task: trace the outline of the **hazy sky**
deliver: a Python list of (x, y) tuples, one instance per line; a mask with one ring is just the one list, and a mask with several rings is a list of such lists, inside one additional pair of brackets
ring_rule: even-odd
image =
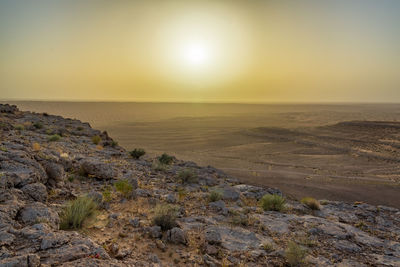
[(268, 1), (245, 0), (175, 1), (89, 1), (79, 0), (61, 1), (57, 0), (45, 1), (0, 0), (0, 99), (164, 101), (281, 102), (291, 101), (312, 102), (316, 101), (387, 102), (400, 102), (400, 0), (360, 0)]

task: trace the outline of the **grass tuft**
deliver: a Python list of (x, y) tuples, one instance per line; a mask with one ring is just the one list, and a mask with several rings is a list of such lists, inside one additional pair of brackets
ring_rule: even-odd
[(118, 192), (119, 192), (126, 198), (130, 198), (131, 195), (133, 190), (133, 186), (130, 184), (128, 180), (119, 180), (114, 183), (114, 186)]
[(178, 176), (178, 178), (183, 184), (188, 183), (197, 183), (198, 179), (197, 174), (193, 169), (186, 168), (188, 169), (183, 169), (179, 171), (177, 178)]
[(139, 148), (135, 148), (135, 149), (129, 152), (130, 156), (135, 159), (138, 159), (144, 155), (146, 154), (144, 153), (146, 153), (144, 149)]
[(156, 225), (160, 226), (163, 231), (165, 231), (171, 229), (177, 225), (176, 220), (178, 212), (178, 208), (176, 205), (164, 204), (160, 204), (162, 205), (157, 205), (154, 210), (153, 224)]
[(290, 241), (288, 245), (288, 247), (285, 251), (285, 256), (287, 263), (288, 261), (289, 266), (298, 266), (303, 264), (306, 256), (306, 251), (294, 242), (292, 241)]
[(209, 197), (208, 197), (210, 202), (213, 202), (221, 200), (223, 196), (222, 192), (221, 192), (217, 190), (214, 190), (210, 192)]
[(320, 210), (320, 205), (319, 201), (311, 197), (306, 197), (302, 199), (301, 202), (302, 203), (310, 208), (310, 209), (315, 210)]
[(96, 135), (92, 137), (92, 140), (93, 144), (98, 145), (101, 141), (101, 137), (97, 135)]
[(158, 159), (159, 162), (163, 164), (169, 165), (173, 163), (174, 159), (174, 157), (169, 155), (165, 153), (163, 153)]
[(52, 142), (59, 141), (62, 137), (60, 135), (56, 134), (49, 136), (48, 141)]
[(69, 229), (80, 229), (86, 219), (96, 214), (97, 208), (97, 204), (93, 200), (93, 199), (86, 196), (80, 196), (74, 200), (70, 201), (64, 208), (61, 213), (60, 220), (60, 229), (66, 230)]
[(281, 211), (284, 209), (286, 200), (285, 199), (285, 198), (281, 196), (276, 194), (271, 195), (269, 194), (265, 194), (260, 201), (262, 209), (266, 211)]

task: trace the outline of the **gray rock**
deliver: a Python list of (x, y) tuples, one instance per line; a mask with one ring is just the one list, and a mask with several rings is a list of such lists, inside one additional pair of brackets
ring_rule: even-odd
[(176, 199), (175, 194), (167, 194), (165, 197), (166, 202), (169, 203), (175, 203), (176, 201)]
[(138, 218), (132, 218), (134, 219), (130, 219), (129, 222), (133, 227), (139, 227), (140, 225), (140, 219)]
[(59, 164), (52, 162), (45, 162), (41, 164), (43, 165), (48, 177), (48, 183), (52, 186), (54, 186), (60, 182), (62, 182), (64, 179), (64, 167), (60, 164)]
[(4, 231), (0, 231), (0, 246), (9, 245), (11, 245), (15, 239), (15, 236), (13, 234), (9, 233), (8, 232), (3, 230)]
[(167, 231), (167, 240), (173, 243), (178, 244), (186, 244), (187, 242), (186, 236), (185, 232), (182, 229), (175, 227)]
[(154, 238), (160, 238), (162, 236), (161, 227), (159, 226), (152, 226), (154, 227), (150, 227), (149, 230), (150, 236)]
[(205, 231), (204, 236), (205, 234), (205, 241), (211, 244), (219, 245), (222, 241), (221, 235), (218, 230), (213, 228), (209, 228), (209, 229)]
[(40, 266), (40, 259), (38, 255), (34, 254), (28, 254), (26, 255), (18, 256), (1, 260), (0, 261), (0, 266), (3, 267), (35, 267)]
[(46, 202), (48, 196), (46, 186), (41, 183), (32, 183), (34, 184), (29, 184), (24, 186), (21, 190), (35, 201), (42, 202)]
[(349, 241), (345, 240), (340, 240), (336, 241), (332, 240), (332, 244), (333, 243), (335, 248), (339, 250), (344, 251), (351, 253), (356, 253), (361, 251), (361, 248), (357, 245)]
[(35, 224), (40, 222), (44, 222), (49, 224), (50, 225), (54, 228), (58, 228), (59, 218), (58, 214), (50, 209), (45, 205), (44, 204), (39, 202), (35, 202), (27, 205), (21, 210), (20, 215), (20, 219), (23, 223), (28, 224)]
[(226, 215), (228, 214), (228, 210), (225, 205), (225, 202), (221, 200), (213, 202), (211, 202), (208, 204), (211, 209), (212, 207), (212, 209), (217, 211), (224, 215)]
[(108, 164), (102, 162), (101, 160), (97, 159), (84, 159), (81, 165), (81, 169), (87, 174), (95, 176), (96, 178), (103, 179), (110, 179), (115, 178), (118, 176), (118, 172), (114, 170), (114, 168)]
[(99, 192), (95, 191), (91, 191), (88, 195), (88, 197), (92, 199), (98, 206), (102, 206), (103, 202), (103, 195)]

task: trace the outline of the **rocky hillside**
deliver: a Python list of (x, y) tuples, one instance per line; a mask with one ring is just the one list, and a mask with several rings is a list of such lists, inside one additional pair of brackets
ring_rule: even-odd
[(19, 111), (15, 106), (0, 105), (0, 266), (283, 266), (287, 265), (332, 266), (400, 266), (400, 211), (394, 208), (357, 203), (310, 200), (304, 204), (294, 200), (283, 200), (280, 190), (241, 184), (235, 179), (212, 167), (201, 167), (192, 162), (185, 162), (166, 155), (161, 158), (140, 157), (140, 150), (131, 155), (110, 138), (107, 133), (92, 129), (88, 123), (56, 116)]

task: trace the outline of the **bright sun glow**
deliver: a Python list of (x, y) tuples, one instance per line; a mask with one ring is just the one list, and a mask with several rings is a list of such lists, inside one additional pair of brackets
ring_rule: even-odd
[(190, 66), (193, 67), (198, 67), (206, 65), (211, 59), (210, 48), (205, 44), (201, 42), (189, 42), (191, 43), (184, 44), (182, 48), (182, 60), (184, 60), (185, 64)]

